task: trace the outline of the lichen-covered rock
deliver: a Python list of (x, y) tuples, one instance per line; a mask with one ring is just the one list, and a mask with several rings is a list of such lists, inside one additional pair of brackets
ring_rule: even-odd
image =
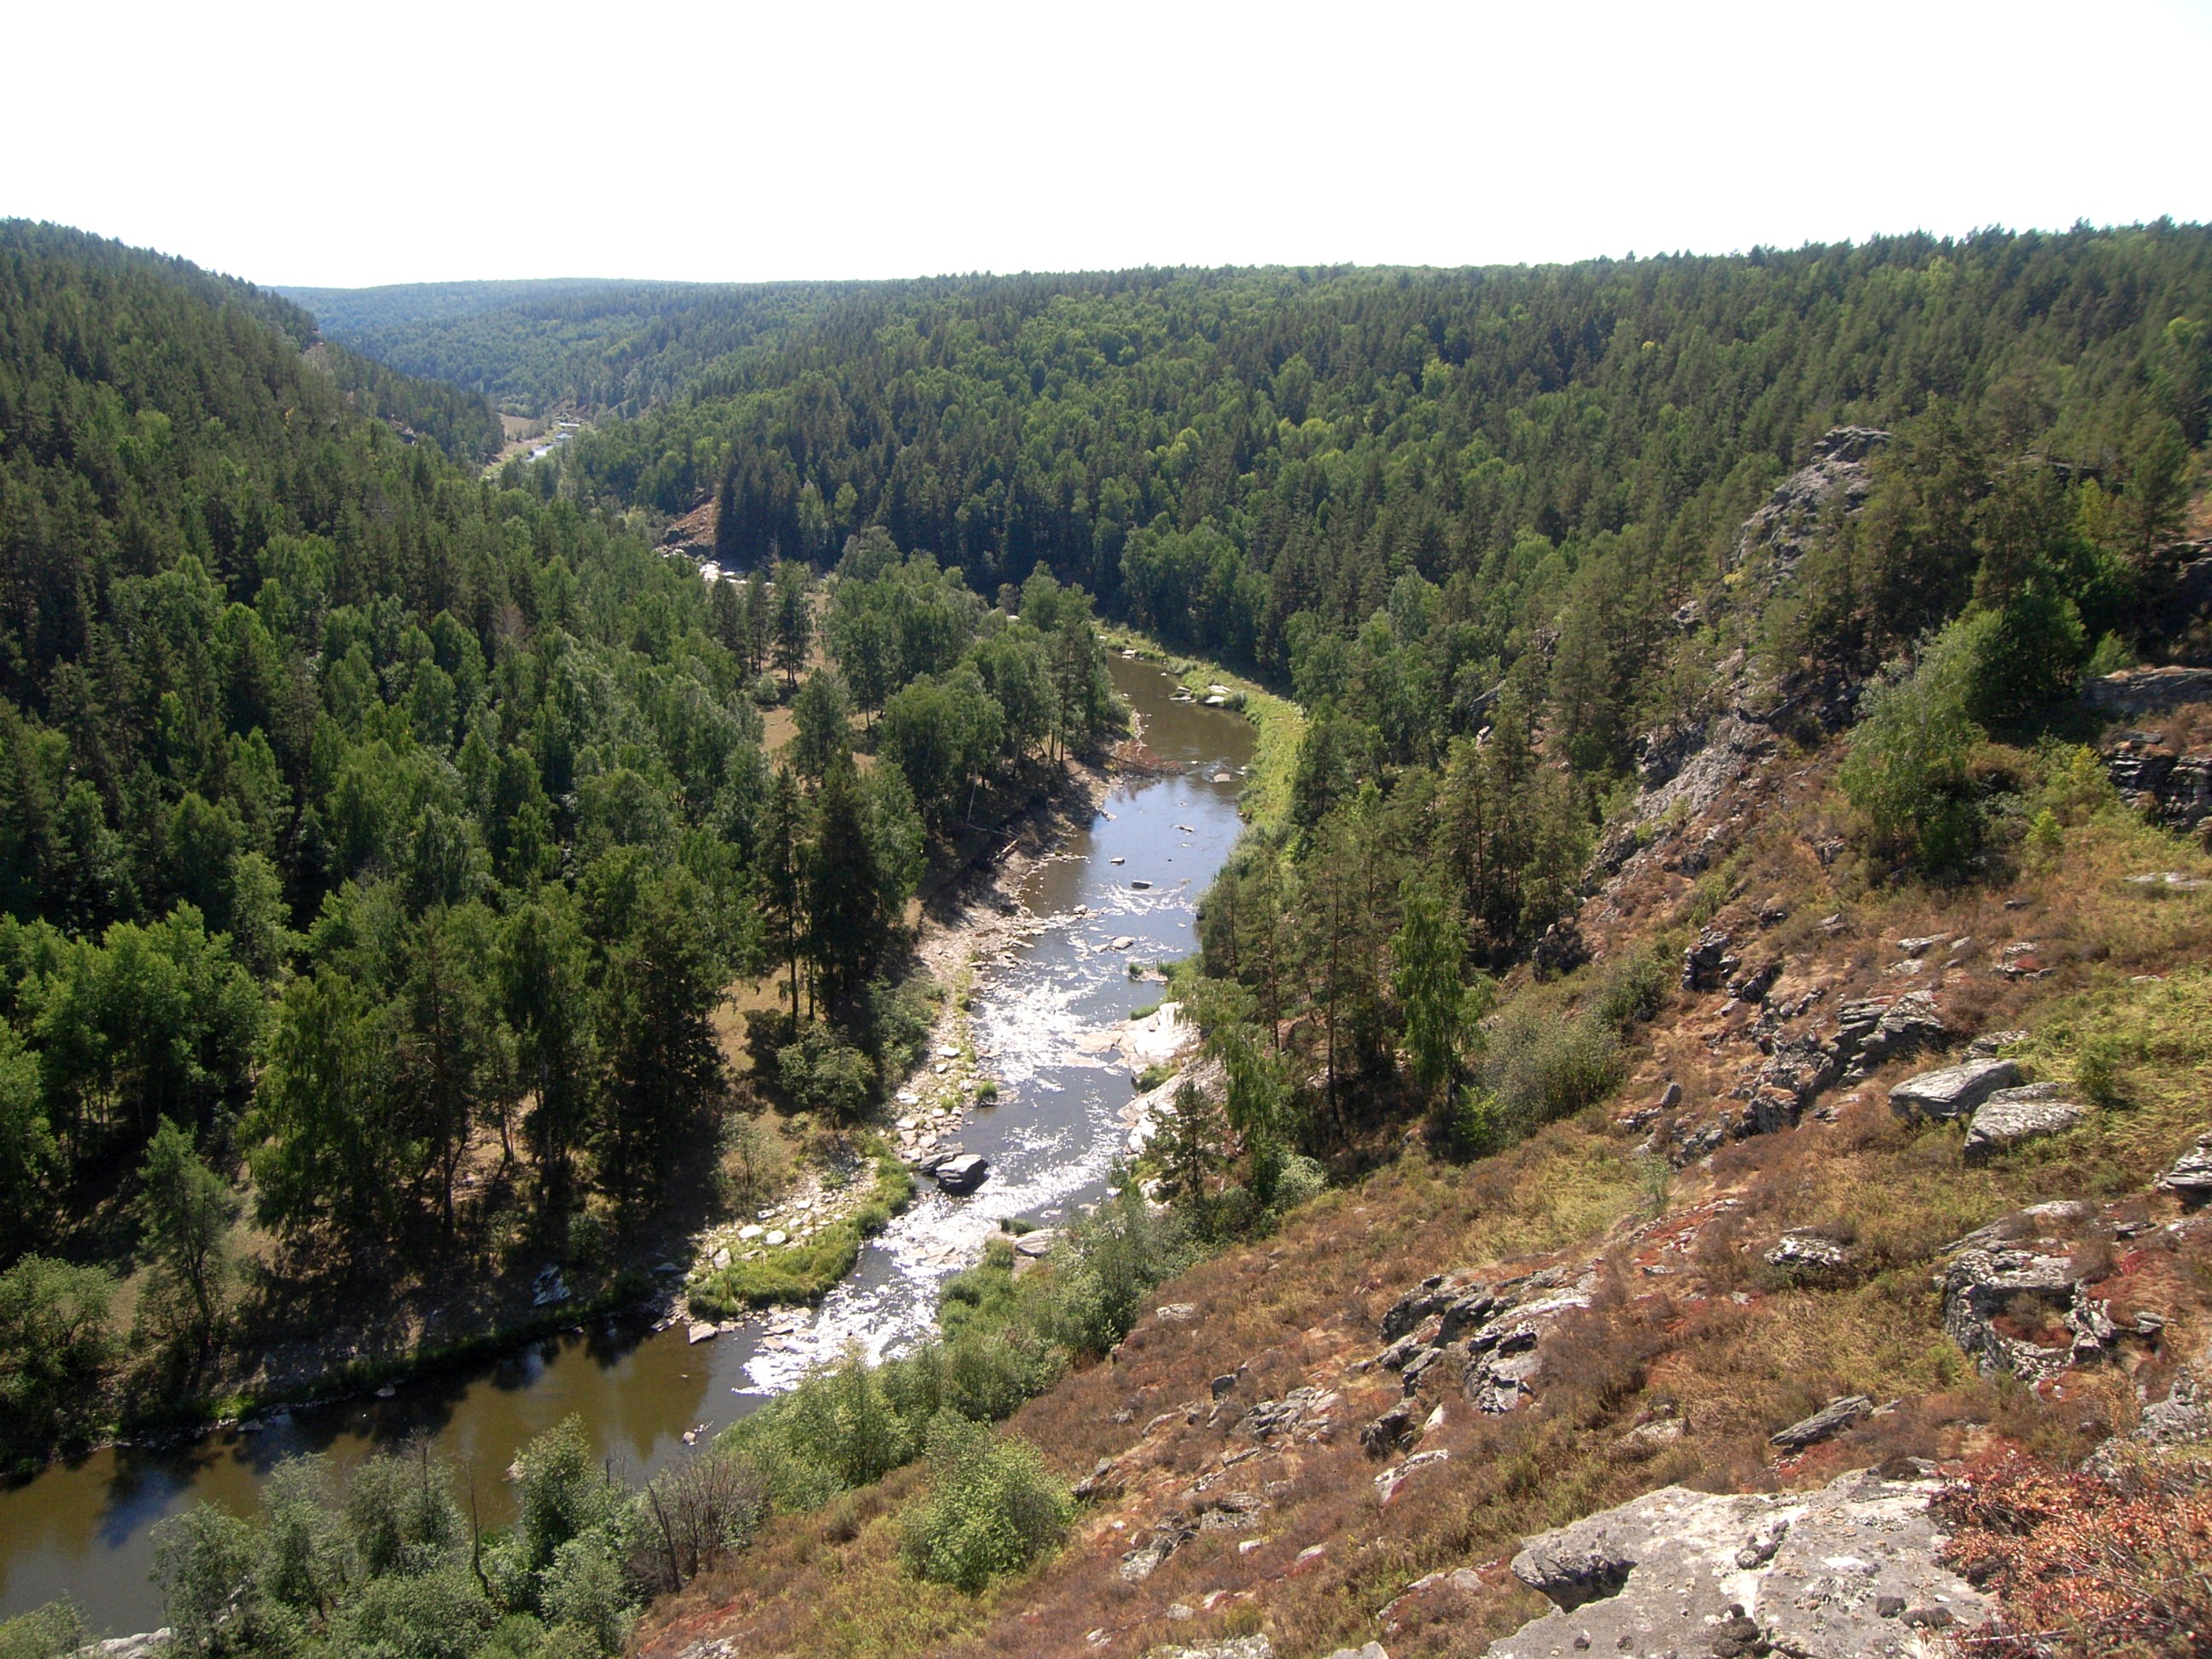
[(1954, 1036), (1930, 991), (1912, 991), (1893, 1000), (1869, 999), (1843, 1005), (1838, 1011), (1838, 1030), (1834, 1042), (1834, 1058), (1843, 1082), (1858, 1082), (1889, 1060), (1948, 1046)]
[(1764, 1259), (1770, 1266), (1801, 1273), (1823, 1273), (1838, 1270), (1848, 1264), (1850, 1254), (1845, 1244), (1817, 1233), (1794, 1231), (1785, 1233), (1778, 1243), (1765, 1253)]
[(2063, 1086), (2051, 1082), (1996, 1090), (1975, 1110), (1962, 1151), (1967, 1162), (1980, 1162), (2027, 1141), (2074, 1127), (2087, 1115), (2086, 1107), (2064, 1098)]
[(1921, 1073), (1897, 1084), (1889, 1091), (1890, 1104), (1900, 1115), (1941, 1119), (1957, 1118), (1973, 1111), (1994, 1093), (2020, 1083), (2021, 1067), (2010, 1058), (1972, 1060)]
[(1864, 1395), (1835, 1397), (1816, 1413), (1774, 1433), (1770, 1438), (1770, 1444), (1790, 1451), (1800, 1450), (1828, 1438), (1871, 1413), (1874, 1408), (1872, 1400)]
[[(2090, 1296), (2069, 1255), (2026, 1245), (2006, 1245), (1995, 1240), (2022, 1218), (2010, 1218), (1977, 1234), (1952, 1258), (1942, 1279), (1944, 1330), (1984, 1373), (2007, 1370), (2033, 1382), (2104, 1357), (2119, 1337), (2104, 1301)], [(2061, 1206), (2035, 1206), (2047, 1212)]]
[(1252, 1634), (1200, 1646), (1162, 1646), (1152, 1649), (1146, 1659), (1275, 1659), (1271, 1640), (1263, 1634)]
[(1382, 1320), (1381, 1333), (1389, 1345), (1373, 1361), (1379, 1368), (1399, 1372), (1406, 1395), (1414, 1395), (1426, 1374), (1451, 1358), (1460, 1358), (1462, 1388), (1468, 1401), (1487, 1414), (1510, 1413), (1533, 1398), (1542, 1366), (1541, 1340), (1559, 1316), (1571, 1310), (1588, 1306), (1595, 1270), (1569, 1283), (1564, 1270), (1550, 1270), (1487, 1285), (1464, 1277), (1433, 1276), (1395, 1302)]
[(1891, 1480), (1858, 1471), (1808, 1494), (1727, 1496), (1669, 1487), (1527, 1541), (1510, 1565), (1515, 1575), (1553, 1599), (1556, 1609), (1490, 1646), (1487, 1659), (1580, 1659), (1580, 1656), (1747, 1655), (1772, 1652), (1839, 1659), (1933, 1659), (1940, 1630), (1980, 1624), (1995, 1605), (1940, 1562), (1943, 1536), (1929, 1509), (1936, 1482)]

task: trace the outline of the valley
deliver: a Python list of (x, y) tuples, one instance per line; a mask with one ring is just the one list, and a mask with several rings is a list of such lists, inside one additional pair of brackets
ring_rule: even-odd
[(54, 225), (0, 225), (0, 1656), (60, 1659), (92, 1635), (153, 1632), (166, 1653), (506, 1659), (1058, 1654), (1176, 1659), (2194, 1656), (2212, 1613), (2212, 232), (2168, 221), (1534, 266), (1182, 268), (783, 284), (517, 283), (276, 293)]

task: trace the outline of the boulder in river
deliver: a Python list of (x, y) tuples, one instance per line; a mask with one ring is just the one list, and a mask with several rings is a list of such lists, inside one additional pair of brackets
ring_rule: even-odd
[(973, 1191), (981, 1185), (988, 1172), (989, 1166), (987, 1160), (976, 1154), (961, 1154), (938, 1164), (932, 1173), (942, 1190), (951, 1194), (963, 1194)]
[(1132, 880), (1129, 885), (1133, 890), (1149, 890), (1152, 884), (1149, 880), (1142, 879)]

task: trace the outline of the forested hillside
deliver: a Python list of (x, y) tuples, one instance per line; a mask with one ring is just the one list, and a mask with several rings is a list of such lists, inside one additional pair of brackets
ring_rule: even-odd
[(382, 363), (486, 394), (509, 413), (541, 416), (560, 409), (631, 416), (682, 392), (723, 360), (812, 314), (848, 284), (798, 283), (719, 285), (550, 278), (539, 281), (411, 284), (368, 289), (287, 289), (285, 295), (314, 314), (326, 335)]
[[(241, 284), (71, 231), (0, 226), (0, 1450), (19, 1455), (210, 1387), (247, 1384), (265, 1344), (383, 1307), (413, 1285), (549, 1259), (607, 1279), (623, 1259), (611, 1245), (652, 1215), (680, 1149), (710, 1164), (729, 1082), (709, 1018), (733, 975), (788, 969), (792, 1012), (762, 1038), (794, 1054), (780, 1088), (805, 1089), (826, 1060), (846, 1115), (872, 1102), (921, 1028), (878, 978), (899, 951), (906, 901), (960, 815), (1022, 805), (1114, 718), (1086, 598), (1041, 583), (1016, 624), (935, 568), (863, 538), (826, 609), (815, 576), (796, 563), (748, 586), (712, 584), (598, 510), (492, 484), (378, 416), (471, 405), (456, 394), (317, 344), (306, 313)], [(801, 674), (823, 617), (870, 718), (860, 731), (835, 673)], [(799, 740), (781, 769), (762, 750), (762, 710), (796, 694)], [(120, 1277), (134, 1276), (132, 1345), (106, 1312)]]

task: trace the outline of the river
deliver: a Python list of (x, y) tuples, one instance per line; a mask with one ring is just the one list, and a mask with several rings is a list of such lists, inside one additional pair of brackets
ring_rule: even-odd
[(811, 1364), (856, 1344), (874, 1355), (895, 1352), (929, 1333), (939, 1285), (975, 1259), (1003, 1218), (1057, 1224), (1099, 1196), (1126, 1135), (1133, 1087), (1126, 1069), (1098, 1055), (1096, 1036), (1158, 998), (1158, 984), (1129, 980), (1127, 964), (1189, 954), (1197, 901), (1241, 831), (1236, 805), (1254, 734), (1240, 716), (1173, 698), (1175, 682), (1156, 666), (1115, 657), (1110, 672), (1165, 772), (1118, 781), (1094, 820), (1027, 873), (1015, 896), (1043, 927), (1006, 960), (978, 964), (970, 1021), (981, 1065), (1000, 1085), (998, 1104), (977, 1109), (955, 1133), (960, 1146), (990, 1160), (992, 1175), (973, 1195), (951, 1199), (930, 1188), (866, 1249), (853, 1274), (808, 1316), (754, 1322), (710, 1343), (689, 1345), (682, 1323), (656, 1333), (647, 1319), (605, 1322), (529, 1345), (485, 1365), (403, 1384), (392, 1395), (290, 1411), (180, 1447), (106, 1449), (0, 1490), (0, 1618), (70, 1595), (96, 1632), (145, 1631), (161, 1622), (149, 1528), (200, 1499), (250, 1514), (263, 1476), (284, 1457), (325, 1451), (341, 1465), (421, 1433), (461, 1472), (489, 1526), (510, 1518), (504, 1472), (525, 1442), (574, 1413), (619, 1468), (636, 1477), (685, 1454), (687, 1431), (702, 1440), (787, 1387)]

